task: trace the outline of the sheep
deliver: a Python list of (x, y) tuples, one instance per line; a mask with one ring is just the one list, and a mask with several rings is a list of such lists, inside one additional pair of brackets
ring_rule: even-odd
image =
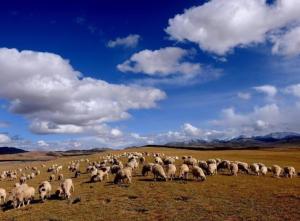
[(268, 171), (268, 168), (265, 166), (261, 166), (260, 171), (262, 175), (266, 175)]
[(173, 164), (168, 164), (167, 167), (167, 178), (171, 180), (174, 178), (175, 178), (176, 172), (176, 166)]
[(55, 175), (53, 174), (51, 174), (49, 178), (49, 180), (50, 182), (55, 180)]
[(217, 164), (215, 163), (211, 163), (209, 164), (208, 165), (208, 175), (213, 175), (217, 174)]
[(279, 178), (282, 171), (282, 168), (281, 167), (277, 165), (273, 165), (271, 169), (272, 169), (273, 175), (273, 177)]
[(214, 159), (216, 160), (216, 163), (217, 165), (223, 161), (219, 158)]
[(194, 166), (193, 165), (192, 170), (193, 177), (197, 179), (197, 180), (201, 179), (201, 181), (205, 181), (206, 179), (206, 177), (202, 169), (198, 166)]
[(50, 198), (50, 193), (52, 189), (51, 184), (47, 181), (43, 181), (39, 186), (39, 191), (40, 197), (42, 201), (45, 201), (46, 197)]
[(54, 168), (53, 167), (49, 167), (47, 170), (47, 172), (53, 172), (54, 170)]
[(1, 204), (3, 198), (3, 203), (5, 203), (6, 197), (6, 190), (2, 188), (0, 188), (0, 202)]
[(207, 164), (217, 164), (217, 161), (214, 159), (209, 159), (205, 162), (207, 162)]
[(284, 174), (285, 176), (291, 178), (294, 176), (296, 176), (296, 171), (294, 167), (288, 166), (289, 167), (285, 167), (283, 168)]
[(27, 176), (21, 176), (19, 179), (20, 184), (22, 184), (26, 183), (27, 178), (25, 177)]
[(128, 167), (132, 167), (132, 169), (137, 169), (139, 165), (138, 164), (138, 163), (134, 157), (133, 159), (129, 161), (126, 165)]
[(154, 176), (154, 181), (156, 181), (158, 177), (159, 177), (165, 180), (166, 181), (167, 181), (167, 177), (163, 168), (160, 164), (154, 164), (152, 168), (152, 172)]
[(224, 169), (229, 169), (230, 171), (230, 165), (231, 165), (230, 161), (226, 160), (221, 161), (217, 166), (217, 169), (218, 171)]
[(122, 181), (124, 184), (125, 182), (123, 181), (127, 180), (129, 184), (130, 182), (131, 184), (132, 174), (132, 168), (130, 167), (126, 167), (122, 169), (121, 169), (117, 172), (115, 177), (114, 179), (114, 183), (117, 184)]
[(260, 169), (258, 164), (254, 163), (250, 165), (250, 168), (253, 173), (255, 173), (255, 175), (259, 176)]
[(258, 164), (260, 171), (262, 167), (265, 166), (263, 163), (257, 163), (257, 166)]
[(243, 171), (247, 173), (248, 175), (249, 173), (249, 167), (247, 163), (243, 162), (236, 161), (238, 162), (236, 162), (238, 165), (239, 171)]
[(74, 191), (74, 185), (72, 179), (68, 178), (69, 179), (65, 179), (65, 180), (61, 185), (62, 192), (61, 196), (62, 194), (65, 198), (69, 199), (71, 196), (71, 188), (73, 193)]
[(110, 170), (112, 174), (116, 174), (117, 172), (123, 168), (124, 167), (122, 167), (119, 165), (112, 165), (110, 169)]
[(175, 159), (170, 157), (168, 157), (164, 159), (163, 160), (164, 165), (173, 164), (175, 163)]
[(238, 165), (237, 164), (232, 162), (233, 163), (230, 163), (229, 167), (231, 174), (232, 175), (237, 176), (238, 171), (239, 169), (238, 170)]
[(163, 162), (161, 158), (159, 157), (155, 157), (155, 160), (154, 160), (156, 164), (164, 165), (163, 164)]
[(205, 173), (208, 174), (208, 165), (206, 161), (200, 161), (199, 160), (198, 165), (202, 170), (204, 170)]
[(145, 164), (142, 168), (142, 175), (144, 176), (148, 175), (148, 172), (152, 171), (152, 166), (153, 168), (154, 163), (148, 163), (150, 164)]
[(76, 178), (80, 177), (81, 173), (81, 172), (77, 170), (75, 173), (74, 177)]
[(195, 158), (189, 157), (186, 159), (185, 159), (183, 163), (189, 166), (193, 166), (197, 164), (197, 160)]
[(64, 177), (63, 174), (59, 174), (58, 178), (59, 182), (61, 179), (62, 181)]
[(35, 177), (35, 173), (32, 172), (30, 175), (30, 179), (33, 179)]
[(189, 169), (188, 165), (184, 164), (183, 163), (180, 167), (179, 177), (180, 179), (184, 179), (186, 180), (188, 179), (188, 175)]
[(144, 164), (145, 160), (145, 157), (141, 157), (139, 160), (141, 164)]
[(30, 187), (26, 184), (22, 184), (14, 188), (12, 191), (13, 204), (14, 208), (20, 208), (21, 205), (25, 206), (25, 201), (28, 206), (30, 202), (30, 201), (34, 199), (35, 191), (36, 190), (32, 187)]
[(98, 171), (96, 167), (93, 166), (92, 170), (90, 171), (91, 175), (91, 176), (96, 175), (97, 175)]
[(104, 178), (105, 175), (108, 180), (108, 170), (105, 171), (105, 172), (102, 170), (98, 170), (98, 173), (97, 174), (92, 176), (91, 178), (91, 182), (95, 182), (99, 181), (101, 182)]

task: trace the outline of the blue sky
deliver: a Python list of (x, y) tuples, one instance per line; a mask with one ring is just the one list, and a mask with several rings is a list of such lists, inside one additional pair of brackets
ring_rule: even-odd
[(29, 149), (55, 149), (101, 147), (119, 147), (195, 139), (227, 139), (242, 135), (250, 136), (282, 131), (291, 131), (300, 132), (299, 114), (300, 81), (299, 77), (300, 31), (300, 4), (297, 0), (273, 1), (250, 0), (172, 1), (65, 1), (10, 1), (2, 4), (0, 11), (0, 23), (2, 30), (0, 37), (0, 146), (17, 146)]

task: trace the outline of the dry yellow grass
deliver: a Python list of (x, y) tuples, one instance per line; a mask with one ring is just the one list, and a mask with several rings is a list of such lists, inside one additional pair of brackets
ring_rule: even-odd
[[(237, 177), (229, 176), (225, 173), (210, 177), (204, 182), (191, 181), (153, 182), (151, 174), (147, 177), (141, 177), (139, 169), (131, 185), (112, 185), (112, 175), (109, 182), (95, 183), (86, 183), (89, 179), (89, 174), (82, 174), (80, 178), (74, 179), (75, 187), (74, 197), (81, 196), (81, 201), (75, 204), (71, 204), (66, 200), (49, 200), (44, 203), (37, 202), (24, 208), (0, 211), (0, 220), (101, 220), (300, 220), (300, 177), (290, 179), (284, 178), (276, 179), (268, 175), (264, 177), (260, 177), (239, 174)], [(225, 151), (198, 151), (156, 148), (144, 148), (125, 151), (136, 151), (162, 152), (168, 155), (192, 155), (198, 159), (219, 158), (252, 162), (261, 162), (267, 165), (277, 164), (281, 166), (292, 165), (300, 172), (300, 149)], [(41, 175), (27, 183), (32, 186), (37, 187), (40, 182), (47, 179), (50, 174), (46, 172), (46, 168), (40, 168), (40, 163), (34, 162), (9, 165), (5, 164), (0, 165), (0, 171), (9, 168), (25, 167), (25, 165), (38, 166), (42, 171)], [(64, 164), (63, 174), (67, 177), (72, 177), (73, 173), (68, 172), (65, 165), (72, 159), (87, 158), (94, 161), (108, 152), (89, 156), (60, 158), (45, 163), (48, 167), (54, 163)], [(10, 190), (15, 182), (11, 181), (0, 181), (0, 187)], [(87, 163), (81, 163), (81, 172), (85, 171)], [(60, 182), (56, 181), (52, 184), (55, 190)], [(149, 157), (146, 161), (153, 161)], [(180, 159), (176, 164), (181, 164)]]

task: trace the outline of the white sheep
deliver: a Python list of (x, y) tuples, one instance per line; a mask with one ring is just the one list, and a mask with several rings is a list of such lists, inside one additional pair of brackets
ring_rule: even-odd
[(196, 159), (192, 157), (189, 157), (185, 159), (183, 163), (189, 166), (193, 166), (197, 164), (197, 159)]
[(42, 200), (43, 202), (46, 198), (46, 197), (50, 198), (50, 193), (52, 189), (51, 184), (47, 181), (43, 181), (39, 186), (39, 191), (40, 197)]
[(175, 178), (176, 172), (176, 166), (173, 164), (169, 164), (166, 166), (167, 170), (167, 178), (171, 180)]
[(283, 168), (284, 174), (285, 176), (291, 178), (294, 176), (296, 176), (296, 171), (294, 167), (288, 166), (289, 167), (285, 167)]
[(3, 198), (3, 203), (5, 203), (6, 197), (6, 190), (2, 188), (0, 188), (0, 202), (1, 204)]
[(50, 182), (55, 180), (55, 175), (53, 174), (51, 174), (49, 178)]
[(126, 167), (122, 169), (121, 169), (117, 172), (115, 177), (114, 179), (114, 183), (117, 184), (122, 181), (124, 184), (125, 182), (123, 181), (127, 180), (129, 184), (130, 182), (131, 184), (132, 176), (132, 168), (130, 167)]
[(22, 184), (26, 183), (27, 178), (25, 177), (27, 176), (21, 176), (19, 179), (20, 184)]
[(183, 163), (180, 167), (179, 177), (180, 179), (184, 179), (187, 180), (188, 178), (189, 169), (188, 165), (184, 164)]
[(213, 175), (217, 174), (217, 164), (215, 163), (212, 163), (208, 164), (208, 173), (209, 175)]
[(163, 164), (163, 162), (161, 158), (159, 157), (155, 157), (155, 159), (154, 160), (156, 164), (164, 165)]
[(202, 169), (198, 166), (194, 166), (193, 165), (192, 170), (193, 177), (197, 179), (197, 180), (201, 179), (202, 181), (206, 180), (206, 177)]
[(18, 208), (22, 205), (25, 206), (25, 201), (29, 206), (30, 201), (34, 199), (35, 191), (35, 189), (34, 188), (27, 185), (27, 184), (23, 184), (14, 188), (12, 191), (13, 204), (14, 208)]
[(250, 165), (250, 168), (253, 173), (255, 173), (255, 175), (259, 176), (260, 169), (258, 164), (256, 163), (254, 163)]
[(273, 165), (271, 169), (273, 173), (273, 176), (277, 178), (279, 178), (282, 171), (282, 168), (281, 167), (277, 165)]
[(61, 183), (62, 195), (68, 199), (71, 197), (71, 189), (73, 193), (74, 191), (74, 185), (72, 179), (68, 178), (67, 180), (66, 178), (62, 184)]
[(261, 165), (260, 171), (262, 175), (266, 175), (268, 171), (268, 168), (267, 167), (263, 165), (262, 167)]
[(160, 177), (161, 178), (165, 180), (166, 181), (167, 181), (167, 177), (163, 168), (160, 164), (154, 164), (152, 168), (152, 172), (154, 176), (154, 181), (156, 181), (156, 179)]
[(64, 177), (63, 174), (59, 174), (58, 178), (59, 182), (61, 179), (62, 181)]
[(238, 172), (238, 165), (236, 163), (232, 162), (232, 164), (231, 162), (229, 166), (231, 174), (232, 175), (237, 176)]

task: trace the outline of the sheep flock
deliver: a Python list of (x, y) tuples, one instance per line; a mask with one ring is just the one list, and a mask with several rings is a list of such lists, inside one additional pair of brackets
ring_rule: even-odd
[[(25, 207), (34, 201), (38, 203), (47, 203), (46, 200), (70, 200), (76, 188), (73, 181), (83, 174), (88, 174), (89, 178), (86, 183), (105, 182), (110, 183), (113, 185), (130, 185), (133, 181), (132, 177), (136, 176), (153, 177), (153, 182), (161, 181), (164, 182), (191, 182), (195, 181), (196, 186), (200, 182), (206, 182), (211, 176), (215, 176), (219, 174), (225, 174), (231, 176), (238, 176), (241, 174), (252, 176), (263, 176), (270, 174), (275, 178), (293, 178), (300, 175), (293, 166), (289, 165), (284, 166), (274, 165), (268, 165), (258, 162), (249, 163), (216, 158), (212, 159), (197, 159), (192, 156), (169, 156), (163, 153), (135, 152), (123, 152), (116, 154), (108, 153), (104, 155), (97, 157), (97, 161), (92, 161), (86, 158), (67, 161), (63, 164), (54, 164), (50, 165), (42, 164), (38, 166), (19, 168), (12, 170), (6, 170), (1, 172), (0, 177), (0, 204), (2, 204), (2, 208), (16, 208)], [(29, 186), (28, 180), (36, 179), (42, 173), (47, 173), (48, 179), (43, 181), (37, 186)], [(14, 187), (10, 190), (1, 188), (1, 180), (9, 181), (14, 183)], [(63, 168), (67, 168), (72, 176), (66, 177), (62, 172)], [(59, 184), (54, 185), (54, 181), (58, 181)]]

